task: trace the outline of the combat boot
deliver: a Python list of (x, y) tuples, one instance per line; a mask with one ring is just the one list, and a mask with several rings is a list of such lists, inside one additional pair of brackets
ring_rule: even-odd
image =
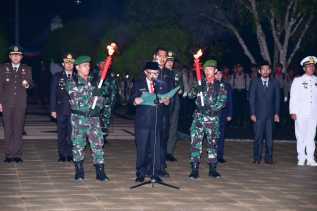
[(83, 159), (82, 161), (74, 162), (75, 164), (75, 177), (74, 177), (76, 181), (79, 181), (84, 180), (84, 172)]
[(221, 175), (217, 172), (216, 168), (216, 164), (209, 164), (209, 174), (208, 172), (209, 177), (220, 178), (221, 178)]
[(96, 172), (96, 179), (101, 181), (106, 182), (110, 180), (106, 175), (105, 172), (104, 168), (104, 164), (95, 164)]
[(191, 165), (191, 172), (189, 176), (190, 179), (197, 179), (199, 176), (199, 163), (196, 163), (192, 162)]

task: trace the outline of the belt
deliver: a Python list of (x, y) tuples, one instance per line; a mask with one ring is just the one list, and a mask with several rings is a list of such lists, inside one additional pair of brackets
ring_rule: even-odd
[(71, 110), (71, 113), (74, 114), (81, 116), (90, 117), (99, 117), (99, 113), (92, 111), (86, 111), (86, 112), (78, 110)]

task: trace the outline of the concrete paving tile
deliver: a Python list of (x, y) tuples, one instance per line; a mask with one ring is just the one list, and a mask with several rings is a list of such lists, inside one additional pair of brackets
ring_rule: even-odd
[[(231, 142), (226, 144), (227, 163), (219, 165), (219, 170), (224, 177), (219, 181), (208, 177), (208, 167), (204, 158), (202, 162), (199, 181), (188, 180), (189, 169), (188, 154), (189, 146), (187, 142), (179, 142), (177, 146), (176, 155), (179, 161), (174, 163), (168, 163), (168, 170), (171, 175), (165, 182), (180, 186), (180, 191), (157, 185), (153, 188), (149, 185), (131, 191), (129, 187), (135, 184), (135, 146), (133, 141), (124, 141), (123, 145), (121, 140), (112, 141), (105, 149), (106, 153), (106, 166), (107, 174), (111, 177), (111, 181), (104, 184), (95, 180), (95, 171), (91, 161), (90, 152), (86, 151), (85, 170), (87, 180), (79, 184), (73, 181), (74, 168), (72, 163), (56, 163), (56, 142), (51, 140), (34, 141), (28, 140), (25, 144), (25, 162), (21, 165), (6, 165), (0, 162), (0, 205), (5, 204), (5, 211), (35, 210), (55, 211), (86, 210), (90, 211), (103, 210), (136, 210), (140, 211), (147, 210), (189, 211), (198, 210), (214, 210), (227, 211), (244, 210), (248, 211), (261, 210), (295, 211), (300, 210), (317, 210), (317, 205), (316, 201), (317, 193), (316, 169), (306, 167), (301, 169), (296, 166), (294, 148), (293, 144), (278, 144), (275, 148), (275, 157), (278, 162), (272, 166), (251, 164), (251, 143), (235, 143)], [(0, 154), (3, 148), (0, 141)], [(125, 155), (123, 160), (121, 154)]]

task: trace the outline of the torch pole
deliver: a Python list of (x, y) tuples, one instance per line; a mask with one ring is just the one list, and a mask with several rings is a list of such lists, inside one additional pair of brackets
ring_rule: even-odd
[[(201, 76), (201, 67), (200, 63), (199, 58), (196, 59), (195, 57), (194, 64), (196, 73), (196, 77), (198, 82), (198, 84), (201, 88), (202, 85), (201, 80), (202, 77)], [(198, 94), (198, 96), (200, 96), (201, 101), (201, 105), (204, 106), (204, 100), (202, 91), (201, 90)]]

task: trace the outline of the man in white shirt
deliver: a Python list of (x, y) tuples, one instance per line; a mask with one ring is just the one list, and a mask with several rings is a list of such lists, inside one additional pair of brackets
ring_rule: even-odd
[(295, 133), (297, 141), (298, 165), (300, 166), (304, 166), (307, 159), (307, 166), (317, 166), (317, 163), (314, 158), (315, 144), (314, 138), (315, 138), (317, 122), (317, 118), (316, 114), (317, 110), (317, 78), (314, 74), (315, 70), (315, 65), (317, 62), (317, 58), (313, 56), (308, 56), (301, 61), (305, 74), (299, 77), (294, 79), (291, 87), (290, 98), (290, 113), (291, 117), (295, 122)]

